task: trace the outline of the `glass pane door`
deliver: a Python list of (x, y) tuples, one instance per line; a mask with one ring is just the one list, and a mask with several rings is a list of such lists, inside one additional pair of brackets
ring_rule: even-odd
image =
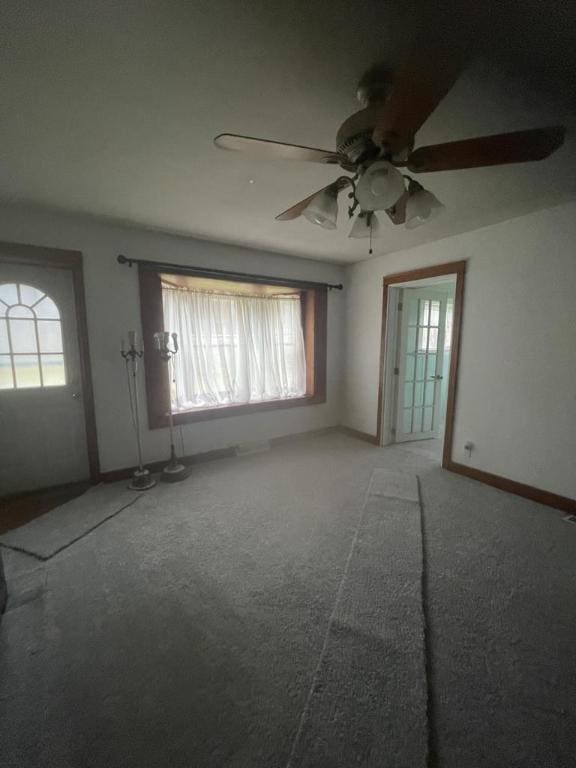
[(413, 440), (434, 437), (438, 431), (439, 409), (444, 347), (444, 332), (446, 308), (446, 299), (424, 290), (409, 289), (404, 291), (404, 304), (402, 314), (402, 324), (399, 373), (398, 416), (396, 430), (396, 440)]

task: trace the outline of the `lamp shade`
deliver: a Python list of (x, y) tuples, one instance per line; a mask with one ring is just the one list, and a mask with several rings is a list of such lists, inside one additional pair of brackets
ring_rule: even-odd
[(337, 220), (338, 209), (337, 196), (337, 189), (331, 186), (321, 191), (314, 196), (302, 214), (308, 221), (326, 229), (335, 229)]
[(363, 211), (378, 210), (384, 210), (393, 206), (403, 194), (405, 190), (404, 178), (397, 168), (386, 161), (376, 161), (366, 169), (356, 185), (356, 197)]
[(355, 220), (349, 234), (349, 238), (368, 238), (371, 234), (373, 238), (378, 237), (380, 228), (380, 223), (375, 213), (371, 212), (361, 211)]
[(444, 206), (433, 194), (424, 188), (420, 188), (411, 194), (406, 203), (406, 229), (413, 229), (421, 225), (434, 218), (444, 210)]

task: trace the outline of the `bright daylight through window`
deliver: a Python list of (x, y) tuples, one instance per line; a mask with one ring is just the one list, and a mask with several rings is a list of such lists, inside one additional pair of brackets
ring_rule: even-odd
[(165, 329), (178, 334), (180, 351), (175, 360), (171, 397), (173, 412), (179, 412), (297, 398), (306, 396), (306, 368), (301, 291), (279, 286), (250, 284), (162, 275), (162, 303)]
[(0, 283), (0, 389), (16, 389), (65, 385), (66, 379), (62, 341), (62, 331), (59, 311), (53, 300), (43, 292), (32, 286), (18, 283)]

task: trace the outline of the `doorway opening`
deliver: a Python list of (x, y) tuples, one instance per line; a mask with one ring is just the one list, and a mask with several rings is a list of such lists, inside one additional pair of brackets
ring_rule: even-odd
[(384, 298), (378, 433), (379, 445), (402, 444), (405, 449), (425, 455), (446, 467), (450, 461), (463, 293), (464, 261), (388, 276), (384, 280)]

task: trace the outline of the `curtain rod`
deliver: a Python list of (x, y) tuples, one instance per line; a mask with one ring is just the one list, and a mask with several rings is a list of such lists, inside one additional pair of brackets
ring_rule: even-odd
[(319, 282), (296, 280), (285, 278), (271, 277), (211, 268), (195, 267), (190, 267), (180, 264), (132, 258), (120, 254), (116, 257), (119, 264), (126, 264), (131, 267), (135, 264), (143, 265), (148, 268), (153, 268), (160, 271), (167, 270), (177, 274), (190, 274), (198, 276), (225, 278), (236, 281), (241, 281), (261, 284), (282, 285), (290, 287), (315, 288), (326, 288), (330, 290), (343, 290), (343, 284), (331, 284)]

